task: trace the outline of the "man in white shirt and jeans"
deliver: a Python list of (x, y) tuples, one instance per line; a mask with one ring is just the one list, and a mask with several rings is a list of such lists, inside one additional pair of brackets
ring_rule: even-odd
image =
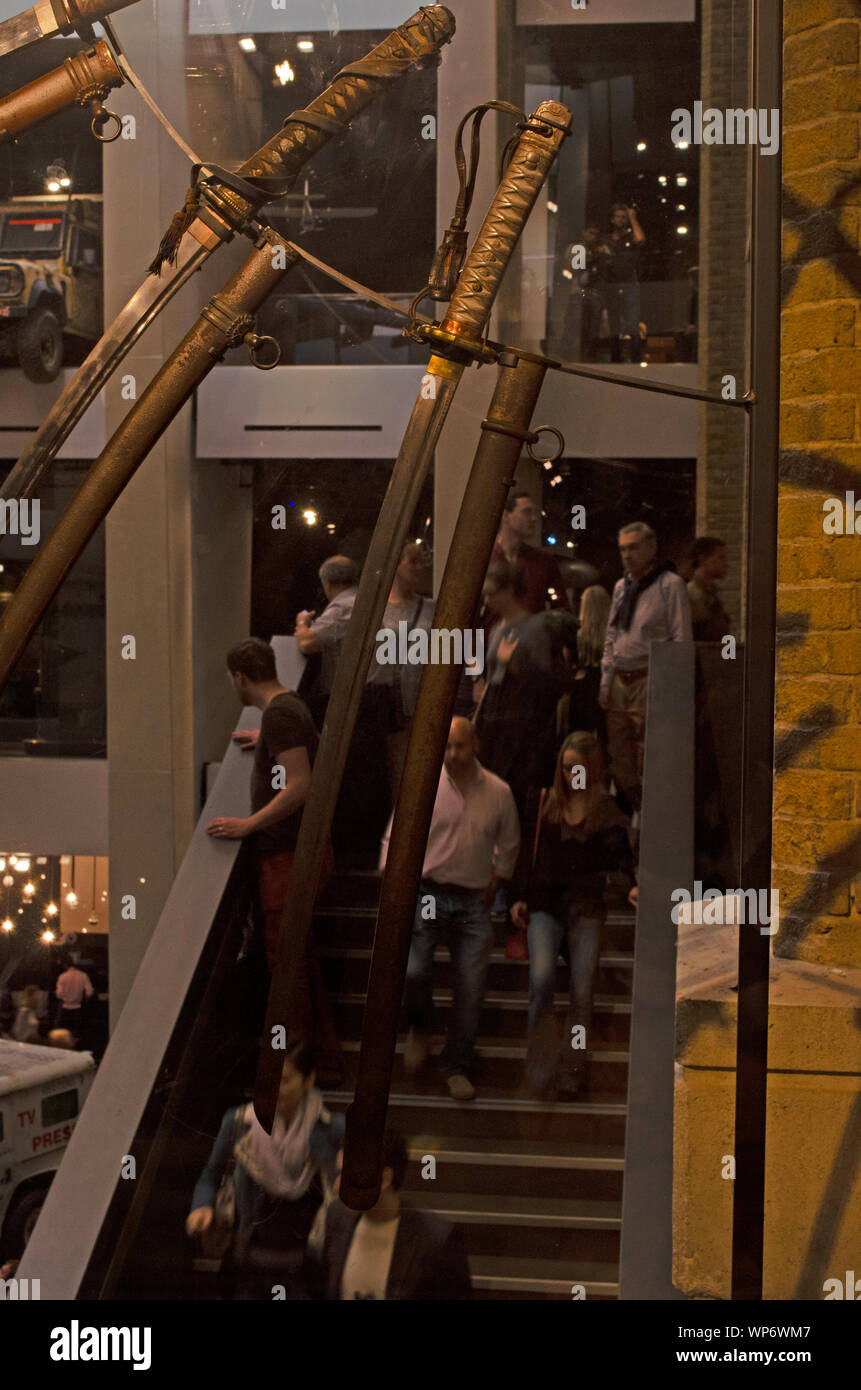
[(605, 709), (610, 769), (617, 788), (625, 796), (634, 812), (641, 810), (643, 757), (650, 644), (654, 641), (691, 641), (692, 637), (690, 605), (686, 585), (669, 562), (657, 560), (657, 541), (654, 530), (643, 522), (634, 522), (619, 531), (618, 543), (625, 574), (615, 585), (604, 645), (599, 703)]
[[(514, 799), (508, 784), (481, 766), (477, 758), (478, 740), (472, 725), (464, 717), (456, 717), (451, 725), (427, 843), (406, 979), (405, 1003), (409, 1032), (405, 1052), (405, 1070), (415, 1073), (427, 1059), (433, 1015), (432, 986), (434, 952), (441, 928), (446, 928), (454, 975), (453, 1003), (446, 1045), (440, 1060), (450, 1094), (457, 1100), (470, 1100), (476, 1095), (470, 1077), (493, 937), (490, 908), (499, 883), (512, 877), (520, 845), (519, 823)], [(383, 841), (381, 863), (385, 866), (390, 828)]]

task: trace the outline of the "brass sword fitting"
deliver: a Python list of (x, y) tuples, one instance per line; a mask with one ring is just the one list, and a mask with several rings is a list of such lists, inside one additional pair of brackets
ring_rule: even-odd
[(240, 345), (248, 333), (253, 329), (254, 319), (253, 315), (245, 312), (237, 313), (228, 308), (220, 296), (216, 295), (211, 299), (203, 310), (201, 316), (208, 320), (225, 339), (225, 344), (222, 352)]
[(457, 331), (453, 331), (431, 323), (417, 323), (403, 330), (403, 335), (415, 341), (428, 344), (434, 352), (453, 361), (465, 364), (475, 360), (479, 365), (497, 362), (498, 353), (484, 341), (470, 338)]
[(124, 79), (107, 44), (100, 41), (93, 46), (65, 60), (63, 64), (0, 100), (0, 140), (7, 139), (69, 106), (101, 100), (110, 89), (123, 85)]

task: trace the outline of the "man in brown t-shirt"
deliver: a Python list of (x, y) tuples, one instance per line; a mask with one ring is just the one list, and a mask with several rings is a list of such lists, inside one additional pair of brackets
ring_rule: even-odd
[[(319, 736), (305, 702), (278, 682), (273, 648), (260, 638), (249, 638), (229, 650), (227, 664), (235, 690), (243, 706), (254, 706), (263, 712), (259, 731), (238, 736), (243, 747), (254, 750), (251, 790), (252, 815), (245, 818), (216, 817), (206, 831), (218, 839), (251, 839), (257, 869), (260, 903), (264, 921), (267, 959), (271, 971), (274, 966), (303, 807), (309, 788)], [(310, 942), (301, 974), (295, 1014), (288, 1030), (314, 1043), (319, 1069), (328, 1073), (341, 1073), (340, 1053), (329, 1003)], [(329, 848), (318, 889), (332, 873), (333, 857)]]
[(559, 566), (554, 558), (530, 543), (535, 534), (541, 515), (530, 494), (523, 490), (512, 490), (507, 498), (501, 526), (491, 557), (490, 565), (502, 560), (518, 563), (523, 571), (526, 585), (524, 603), (529, 612), (538, 613), (548, 607), (570, 610), (570, 604)]

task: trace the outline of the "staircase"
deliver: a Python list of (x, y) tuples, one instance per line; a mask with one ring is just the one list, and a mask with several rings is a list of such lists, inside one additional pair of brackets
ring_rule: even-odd
[[(527, 1029), (528, 964), (505, 959), (503, 927), (492, 955), (478, 1044), (477, 1099), (463, 1104), (450, 1098), (432, 1062), (418, 1078), (405, 1076), (402, 1038), (398, 1044), (390, 1101), (389, 1119), (407, 1138), (411, 1160), (405, 1189), (411, 1205), (436, 1212), (463, 1228), (476, 1298), (493, 1300), (612, 1299), (617, 1298), (634, 918), (628, 911), (610, 914), (605, 927), (596, 989), (589, 1089), (574, 1102), (553, 1103), (522, 1098)], [(355, 870), (333, 875), (320, 902), (315, 927), (317, 951), (335, 1011), (348, 1073), (345, 1090), (325, 1093), (331, 1110), (345, 1109), (352, 1098), (380, 879), (372, 872)], [(433, 987), (439, 1027), (451, 1006), (451, 967), (445, 946), (438, 949)], [(559, 962), (556, 1000), (560, 1011), (567, 1005), (567, 967)], [(441, 1034), (432, 1052), (443, 1047)]]

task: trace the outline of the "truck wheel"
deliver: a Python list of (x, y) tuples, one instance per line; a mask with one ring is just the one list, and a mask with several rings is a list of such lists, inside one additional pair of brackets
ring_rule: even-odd
[(47, 1187), (40, 1187), (26, 1191), (18, 1200), (14, 1202), (4, 1225), (3, 1236), (3, 1251), (5, 1260), (20, 1259), (34, 1227), (47, 1193)]
[(49, 307), (38, 308), (22, 322), (18, 335), (18, 356), (21, 369), (30, 380), (41, 383), (53, 381), (59, 373), (63, 358), (63, 343), (61, 326), (55, 313)]

